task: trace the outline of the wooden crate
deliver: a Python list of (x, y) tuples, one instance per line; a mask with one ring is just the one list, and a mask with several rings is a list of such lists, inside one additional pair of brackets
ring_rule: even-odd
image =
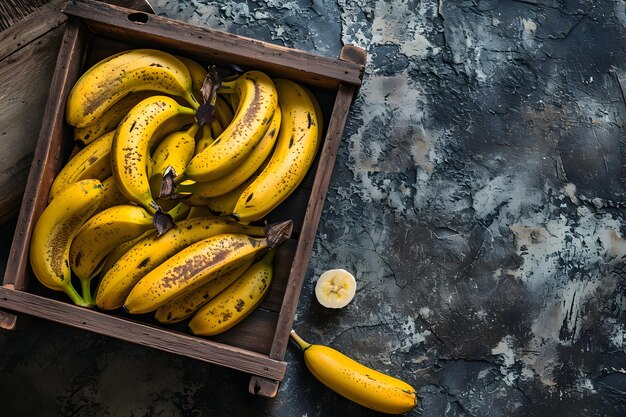
[[(137, 11), (90, 0), (68, 2), (63, 10), (69, 17), (57, 61), (42, 125), (0, 293), (0, 325), (11, 329), (15, 324), (15, 313), (24, 313), (82, 329), (246, 372), (252, 375), (249, 387), (251, 393), (274, 397), (286, 370), (285, 355), (292, 323), (341, 137), (352, 100), (360, 85), (365, 63), (365, 51), (353, 46), (344, 46), (338, 60), (222, 32), (203, 28)], [(295, 223), (293, 237), (279, 248), (275, 263), (275, 276), (268, 295), (260, 307), (242, 322), (223, 334), (210, 338), (193, 336), (182, 326), (165, 327), (156, 323), (152, 315), (132, 316), (121, 311), (107, 312), (75, 306), (59, 293), (45, 289), (35, 278), (29, 265), (28, 248), (33, 227), (46, 204), (51, 183), (66, 161), (73, 145), (71, 128), (65, 122), (65, 102), (71, 88), (85, 68), (104, 56), (133, 47), (152, 47), (187, 56), (205, 64), (213, 62), (263, 70), (270, 75), (289, 78), (307, 84), (317, 96), (323, 108), (325, 136), (313, 166), (300, 186), (284, 203), (268, 216), (267, 221), (292, 219)]]

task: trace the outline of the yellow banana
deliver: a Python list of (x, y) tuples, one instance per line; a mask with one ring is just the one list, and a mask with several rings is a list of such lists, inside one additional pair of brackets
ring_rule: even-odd
[(123, 97), (132, 92), (150, 90), (184, 98), (195, 110), (200, 106), (192, 93), (192, 80), (188, 69), (180, 60), (168, 53), (152, 49), (133, 49), (113, 55), (97, 63), (84, 73), (74, 85), (68, 97), (66, 107), (66, 119), (70, 125), (80, 128), (87, 126)]
[(116, 183), (120, 190), (129, 200), (142, 206), (152, 215), (161, 211), (151, 192), (148, 174), (148, 166), (151, 146), (163, 134), (172, 133), (168, 131), (176, 120), (180, 123), (193, 122), (195, 110), (181, 106), (173, 99), (165, 96), (152, 96), (142, 101), (131, 110), (116, 129), (112, 145), (111, 158), (112, 168)]
[(399, 414), (407, 412), (417, 406), (417, 396), (414, 388), (405, 382), (367, 367), (357, 362), (338, 351), (326, 346), (307, 343), (292, 330), (291, 336), (303, 351), (306, 365), (313, 375), (325, 385), (342, 396), (365, 407), (381, 412), (391, 414)]
[(122, 205), (109, 208), (96, 214), (85, 223), (77, 233), (71, 244), (70, 255), (70, 265), (72, 270), (80, 280), (83, 287), (83, 296), (86, 301), (90, 301), (90, 281), (99, 271), (103, 261), (110, 252), (118, 246), (141, 235), (145, 232), (153, 228), (151, 215), (142, 207), (134, 205)]
[(65, 292), (75, 304), (83, 306), (91, 306), (77, 292), (71, 282), (71, 272), (69, 258), (71, 243), (76, 233), (97, 208), (102, 197), (103, 189), (101, 182), (94, 179), (88, 179), (74, 183), (67, 187), (46, 207), (37, 221), (32, 234), (29, 258), (34, 274), (41, 283), (51, 289)]
[(151, 185), (152, 195), (158, 196), (160, 192), (163, 175), (168, 167), (172, 168), (175, 176), (182, 173), (193, 156), (195, 149), (195, 135), (200, 126), (194, 123), (190, 128), (184, 131), (179, 131), (171, 133), (160, 142), (152, 154), (152, 161), (151, 176), (149, 180)]
[(275, 251), (270, 251), (259, 261), (255, 263), (240, 277), (230, 286), (200, 308), (188, 324), (192, 333), (197, 335), (210, 336), (220, 334), (231, 328), (240, 322), (256, 309), (266, 295), (273, 277), (273, 261)]
[(260, 141), (268, 127), (277, 105), (277, 98), (276, 89), (271, 79), (261, 71), (249, 71), (233, 82), (235, 90), (242, 96), (237, 115), (214, 142), (194, 157), (189, 164), (185, 172), (186, 177), (195, 181), (209, 181), (221, 177), (236, 168), (247, 156), (256, 144)]
[(320, 119), (311, 96), (297, 83), (286, 79), (277, 79), (275, 83), (278, 93), (280, 106), (282, 111), (282, 121), (276, 147), (268, 164), (253, 183), (242, 193), (234, 208), (233, 218), (243, 221), (253, 221), (261, 219), (288, 197), (300, 183), (313, 162), (321, 139), (321, 130)]
[(100, 277), (104, 276), (126, 252), (141, 240), (149, 236), (156, 234), (156, 230), (148, 230), (148, 231), (133, 239), (127, 242), (121, 244), (112, 250), (107, 256), (99, 273)]
[(252, 263), (252, 259), (235, 269), (217, 277), (194, 290), (185, 293), (173, 299), (158, 309), (155, 314), (155, 319), (159, 322), (165, 324), (171, 324), (180, 322), (194, 314), (200, 307), (208, 302), (228, 287), (244, 273)]
[(224, 129), (232, 122), (234, 115), (232, 110), (229, 104), (219, 93), (216, 97), (215, 112), (215, 117), (218, 121), (220, 126)]
[(133, 287), (124, 304), (126, 311), (133, 314), (146, 313), (157, 309), (179, 295), (192, 290), (256, 257), (286, 240), (291, 233), (292, 225), (291, 221), (269, 226), (265, 238), (254, 238), (244, 234), (225, 233), (205, 239), (189, 246), (164, 262), (146, 275)]
[(215, 215), (220, 216), (230, 216), (233, 214), (235, 206), (241, 195), (251, 183), (255, 181), (257, 175), (255, 174), (238, 187), (231, 191), (216, 197), (202, 197), (198, 195), (193, 195), (186, 200), (188, 204), (194, 202), (198, 205), (205, 206)]
[(114, 132), (110, 132), (102, 136), (84, 148), (76, 154), (67, 162), (53, 181), (49, 194), (49, 202), (61, 191), (66, 187), (71, 184), (84, 179), (97, 179), (102, 181), (111, 175), (110, 149), (113, 140)]
[(191, 219), (201, 217), (212, 217), (213, 215), (209, 209), (208, 207), (191, 207), (188, 214), (187, 219)]
[(192, 89), (194, 95), (196, 99), (199, 103), (203, 103), (201, 90), (205, 79), (207, 75), (207, 71), (204, 67), (194, 60), (184, 57), (176, 55), (177, 58), (182, 62), (183, 62), (189, 71), (191, 77)]
[(97, 211), (101, 211), (107, 209), (111, 207), (128, 203), (129, 201), (121, 192), (117, 186), (115, 182), (115, 178), (111, 176), (101, 181), (104, 188), (103, 196)]
[(269, 127), (261, 140), (253, 149), (248, 156), (237, 169), (215, 180), (206, 182), (197, 182), (187, 186), (181, 185), (178, 191), (193, 193), (202, 197), (214, 197), (223, 195), (235, 189), (248, 180), (259, 168), (268, 157), (274, 147), (280, 126), (281, 122), (281, 112), (280, 107), (277, 107)]
[[(70, 265), (72, 270), (79, 279), (83, 287), (83, 297), (86, 301), (91, 302), (90, 281), (99, 273), (105, 259), (110, 252), (119, 246), (138, 237), (148, 231), (153, 229), (152, 216), (142, 207), (134, 205), (122, 205), (109, 208), (96, 214), (85, 223), (77, 233), (72, 242), (70, 252)], [(184, 218), (188, 212), (188, 207), (180, 203), (168, 213), (175, 219)]]
[(85, 145), (87, 145), (103, 135), (115, 130), (119, 123), (132, 108), (141, 101), (149, 96), (158, 94), (157, 92), (151, 91), (142, 91), (131, 93), (125, 96), (109, 108), (99, 117), (86, 126), (81, 128), (74, 128), (74, 137), (75, 141), (80, 142)]
[(153, 270), (163, 262), (190, 245), (216, 235), (226, 233), (238, 233), (257, 237), (264, 236), (264, 228), (257, 226), (247, 226), (223, 219), (204, 217), (178, 221), (176, 226), (160, 236), (152, 235), (141, 240), (126, 252), (107, 272), (102, 278), (99, 284), (96, 295), (96, 304), (99, 308), (107, 310), (120, 308), (133, 287), (148, 273)]
[(214, 141), (214, 137), (212, 130), (212, 123), (217, 121), (214, 118), (211, 124), (204, 124), (199, 132), (196, 136), (196, 143), (194, 152), (194, 156), (196, 155), (210, 145)]

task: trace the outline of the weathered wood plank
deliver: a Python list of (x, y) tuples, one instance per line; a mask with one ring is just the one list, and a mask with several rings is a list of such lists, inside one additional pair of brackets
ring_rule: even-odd
[[(44, 35), (63, 24), (67, 20), (67, 16), (60, 11), (66, 0), (52, 0), (23, 19), (0, 33), (0, 61)], [(57, 48), (48, 50), (49, 55), (55, 56), (54, 52)]]
[(3, 0), (0, 4), (0, 32), (6, 29), (34, 11), (46, 4), (50, 0)]
[(23, 291), (12, 290), (5, 287), (0, 287), (0, 307), (10, 310), (27, 314), (81, 329), (154, 348), (248, 373), (282, 381), (286, 370), (286, 362), (273, 360), (265, 355), (206, 339), (158, 327), (80, 307), (68, 303), (39, 296)]
[[(339, 145), (352, 102), (358, 86), (341, 83), (338, 90), (323, 146), (315, 179), (308, 204), (303, 225), (298, 242), (298, 247), (292, 265), (289, 284), (286, 289), (278, 321), (276, 333), (270, 354), (271, 358), (284, 358), (294, 317), (318, 226)], [(365, 54), (356, 52), (353, 46), (343, 48), (340, 58), (362, 60), (364, 65)]]
[(56, 61), (56, 68), (50, 84), (50, 93), (44, 114), (38, 141), (25, 189), (19, 216), (4, 277), (4, 284), (13, 284), (17, 290), (25, 289), (27, 285), (28, 248), (35, 221), (46, 205), (48, 191), (53, 180), (52, 171), (58, 172), (63, 157), (61, 153), (64, 148), (63, 143), (63, 131), (68, 128), (64, 124), (64, 111), (66, 98), (73, 84), (79, 75), (84, 52), (85, 32), (78, 19), (69, 19), (62, 42), (62, 46)]
[(157, 45), (162, 48), (176, 50), (182, 54), (198, 57), (202, 60), (218, 60), (245, 67), (251, 67), (271, 73), (278, 72), (283, 76), (318, 86), (334, 88), (341, 82), (360, 86), (364, 65), (334, 58), (325, 57), (243, 37), (220, 31), (207, 29), (157, 16), (132, 15), (130, 10), (89, 0), (78, 1), (69, 0), (64, 10), (68, 14), (82, 18), (93, 32), (102, 36), (114, 36), (122, 34), (131, 42), (146, 45)]
[[(37, 41), (29, 43), (3, 60), (0, 70), (0, 222), (4, 223), (17, 213), (22, 198), (41, 124), (41, 117), (46, 106), (47, 96), (44, 92), (49, 89), (56, 61), (56, 54), (51, 54), (50, 50), (58, 50), (63, 34), (64, 26), (58, 26)], [(28, 67), (28, 77), (23, 75)]]
[(257, 376), (252, 376), (250, 380), (249, 387), (249, 393), (266, 397), (270, 398), (274, 398), (277, 394), (279, 388), (280, 382), (266, 378)]

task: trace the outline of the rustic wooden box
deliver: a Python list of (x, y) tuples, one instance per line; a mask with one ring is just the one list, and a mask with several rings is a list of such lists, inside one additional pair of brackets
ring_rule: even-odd
[[(343, 47), (339, 59), (324, 57), (218, 31), (207, 29), (160, 17), (91, 0), (68, 2), (63, 10), (69, 17), (51, 86), (47, 105), (14, 236), (0, 296), (0, 326), (9, 329), (15, 327), (16, 317), (13, 313), (24, 313), (94, 332), (238, 370), (252, 375), (249, 387), (250, 392), (269, 397), (274, 397), (287, 368), (284, 359), (292, 323), (339, 144), (351, 103), (360, 84), (365, 62), (365, 51), (352, 46)], [(166, 327), (156, 324), (152, 316), (131, 316), (122, 311), (106, 312), (76, 307), (61, 294), (48, 290), (37, 282), (30, 268), (28, 250), (34, 224), (45, 207), (51, 183), (67, 159), (73, 146), (71, 129), (65, 122), (65, 100), (72, 86), (88, 65), (115, 52), (133, 47), (152, 47), (187, 56), (203, 63), (213, 62), (263, 70), (272, 76), (280, 76), (300, 81), (309, 86), (318, 97), (324, 111), (325, 138), (314, 164), (303, 182), (290, 198), (268, 216), (267, 221), (292, 219), (295, 223), (292, 239), (281, 246), (276, 258), (275, 275), (270, 291), (263, 303), (254, 313), (229, 331), (211, 338), (193, 336), (182, 326)]]

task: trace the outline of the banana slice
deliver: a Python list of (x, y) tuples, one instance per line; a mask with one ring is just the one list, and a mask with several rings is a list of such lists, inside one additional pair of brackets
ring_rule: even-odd
[(356, 281), (353, 275), (344, 269), (332, 269), (323, 273), (318, 280), (315, 289), (315, 295), (320, 304), (328, 308), (344, 308), (353, 298), (356, 291)]

